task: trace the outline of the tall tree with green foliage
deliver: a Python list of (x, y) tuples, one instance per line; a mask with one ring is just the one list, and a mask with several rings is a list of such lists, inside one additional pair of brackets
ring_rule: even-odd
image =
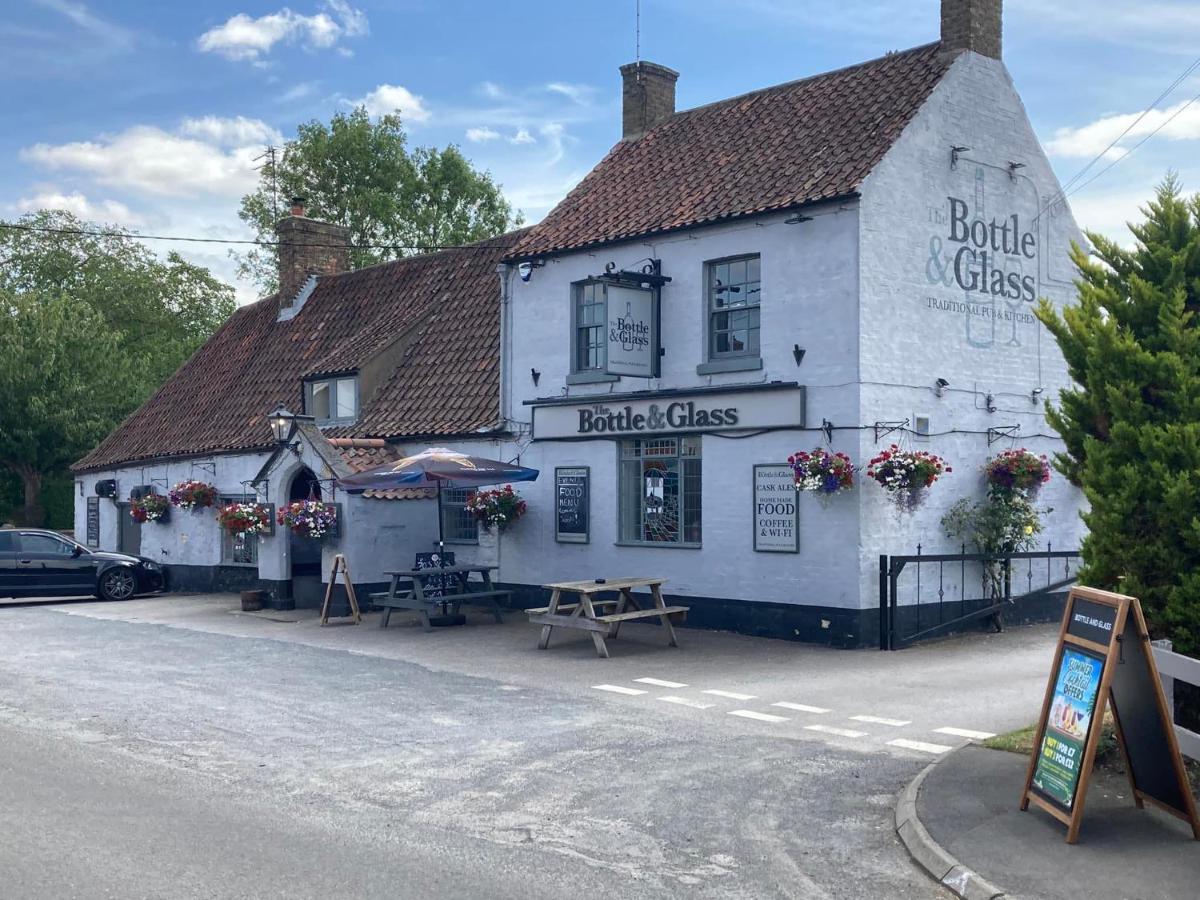
[(80, 234), (101, 229), (62, 211), (44, 211), (24, 216), (0, 229), (0, 416), (0, 466), (20, 479), (22, 487), (22, 523), (43, 524), (42, 487), (47, 478), (64, 476), (69, 464), (84, 455), (174, 372), (235, 308), (233, 289), (172, 252), (164, 261), (132, 237)]
[(1048, 421), (1063, 437), (1067, 450), (1055, 460), (1059, 470), (1083, 489), (1091, 508), (1083, 517), (1090, 531), (1083, 545), (1082, 582), (1139, 596), (1156, 634), (1172, 637), (1179, 651), (1200, 656), (1200, 327), (1195, 316), (1200, 308), (1200, 196), (1184, 199), (1176, 176), (1170, 175), (1143, 210), (1144, 221), (1130, 226), (1136, 244), (1128, 249), (1100, 235), (1088, 232), (1094, 256), (1075, 246), (1071, 255), (1079, 271), (1078, 302), (1059, 315), (1043, 300), (1037, 315), (1056, 338), (1078, 387), (1062, 392), (1057, 405), (1047, 408)]
[[(373, 121), (363, 106), (349, 112), (335, 114), (328, 124), (315, 120), (299, 125), (296, 136), (263, 165), (256, 190), (242, 198), (238, 215), (264, 243), (276, 240), (274, 228), (292, 196), (305, 197), (309, 216), (349, 228), (353, 248), (350, 263), (355, 269), (412, 253), (484, 239), (505, 232), (520, 221), (489, 174), (475, 170), (456, 147), (409, 149), (399, 115), (385, 115)], [(275, 289), (277, 274), (275, 253), (267, 246), (235, 255), (241, 276), (254, 280), (266, 293)]]

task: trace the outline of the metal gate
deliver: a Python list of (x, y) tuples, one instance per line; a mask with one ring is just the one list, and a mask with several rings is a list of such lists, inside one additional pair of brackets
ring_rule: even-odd
[(990, 618), (998, 631), (1002, 628), (1004, 611), (1020, 605), (1027, 607), (1052, 602), (1060, 591), (1075, 581), (1080, 559), (1079, 551), (1054, 551), (1050, 544), (1045, 551), (1017, 552), (998, 555), (967, 553), (964, 545), (961, 553), (924, 555), (920, 544), (915, 555), (879, 557), (879, 641), (881, 650), (897, 650), (924, 639), (949, 634), (972, 622)]

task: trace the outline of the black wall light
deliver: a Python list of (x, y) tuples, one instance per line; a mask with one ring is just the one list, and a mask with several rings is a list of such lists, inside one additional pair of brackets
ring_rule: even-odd
[(950, 385), (949, 381), (943, 378), (938, 378), (935, 383), (934, 388), (935, 397), (943, 397), (945, 389)]
[(793, 354), (797, 367), (801, 364), (806, 354), (806, 350), (797, 344), (794, 344), (793, 349)]
[(1040, 387), (1036, 387), (1031, 392), (1031, 403), (1035, 405), (1038, 403), (1040, 397), (1043, 393), (1044, 389)]

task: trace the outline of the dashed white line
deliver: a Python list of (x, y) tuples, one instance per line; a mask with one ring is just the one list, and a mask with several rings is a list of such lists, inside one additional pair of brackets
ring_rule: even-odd
[(755, 699), (755, 695), (751, 695), (714, 689), (710, 689), (702, 691), (703, 693), (724, 698), (738, 700), (746, 700)]
[(709, 704), (689, 698), (671, 695), (667, 695), (656, 698), (662, 701), (698, 709), (708, 709), (713, 708), (714, 704)]
[(616, 685), (604, 684), (592, 686), (592, 689), (633, 696), (649, 693), (644, 690), (634, 689)]
[(687, 684), (647, 677), (634, 679), (634, 682), (660, 687), (677, 689), (687, 687)]
[(783, 701), (772, 703), (771, 705), (777, 707), (795, 711), (817, 714), (825, 714), (830, 712), (830, 709)]
[(869, 715), (856, 715), (850, 717), (851, 720), (865, 723), (878, 724), (896, 727), (901, 727), (912, 723), (907, 720), (901, 720), (875, 716)]
[(817, 732), (831, 734), (843, 737), (852, 738), (860, 738), (868, 736), (866, 732), (859, 731), (831, 726), (821, 725), (810, 725), (805, 727), (805, 730), (811, 730)]
[(790, 721), (787, 717), (758, 712), (751, 710), (740, 709), (727, 712), (730, 715), (762, 721), (776, 723)]
[(911, 740), (901, 738), (888, 741), (888, 745), (938, 755), (945, 753), (953, 749), (952, 747), (938, 744)]
[(977, 731), (952, 727), (935, 728), (935, 733), (943, 734), (970, 739), (983, 740), (996, 736), (992, 733)]

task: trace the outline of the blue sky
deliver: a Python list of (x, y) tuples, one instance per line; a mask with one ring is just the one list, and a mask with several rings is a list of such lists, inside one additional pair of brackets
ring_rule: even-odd
[[(0, 22), (0, 72), (7, 100), (0, 137), (0, 218), (45, 206), (64, 206), (90, 219), (157, 233), (246, 238), (236, 214), (238, 199), (255, 184), (254, 160), (264, 144), (289, 138), (298, 123), (364, 102), (375, 112), (400, 107), (413, 145), (458, 143), (477, 166), (490, 170), (529, 221), (537, 221), (609, 148), (620, 132), (619, 65), (634, 58), (634, 0), (509, 0), (200, 0), (190, 3), (132, 0), (15, 0)], [(1065, 181), (1088, 162), (1200, 54), (1200, 4), (1181, 0), (1052, 2), (1006, 0), (1005, 59), (1058, 173)], [(937, 38), (939, 0), (738, 0), (642, 0), (642, 57), (679, 69), (678, 106), (684, 108), (860, 61)], [(1070, 199), (1080, 223), (1126, 240), (1123, 226), (1170, 167), (1179, 171), (1188, 190), (1200, 192), (1200, 102), (1194, 103), (1130, 157)], [(1118, 148), (1131, 146), (1200, 92), (1200, 73), (1182, 83)], [(233, 281), (232, 266), (220, 245), (179, 245), (181, 252)], [(240, 300), (253, 299), (250, 285), (239, 285)]]

